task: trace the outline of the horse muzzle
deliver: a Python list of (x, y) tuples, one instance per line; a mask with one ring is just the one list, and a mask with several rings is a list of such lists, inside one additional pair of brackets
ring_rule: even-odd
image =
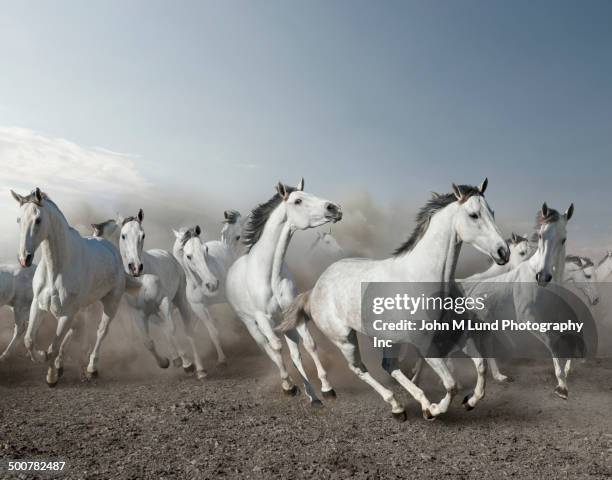
[(34, 255), (30, 253), (26, 253), (25, 256), (19, 256), (19, 262), (22, 267), (26, 268), (31, 266), (33, 261)]

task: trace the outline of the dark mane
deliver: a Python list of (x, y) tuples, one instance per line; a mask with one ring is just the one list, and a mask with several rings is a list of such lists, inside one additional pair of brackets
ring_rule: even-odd
[(609, 251), (603, 257), (598, 263), (598, 266), (601, 266), (608, 258), (612, 256)]
[(180, 241), (182, 247), (184, 247), (189, 240), (195, 237), (199, 237), (199, 236), (196, 231), (196, 227), (192, 227), (186, 229), (182, 231), (181, 232), (182, 235)]
[[(243, 242), (247, 247), (247, 252), (256, 244), (260, 237), (267, 221), (270, 215), (281, 202), (282, 198), (277, 192), (273, 197), (266, 202), (254, 208), (248, 217), (248, 218), (242, 234)], [(297, 189), (296, 188), (285, 185), (286, 192), (289, 194)]]
[(517, 234), (514, 234), (515, 238), (514, 239), (511, 237), (507, 239), (506, 238), (506, 243), (518, 245), (519, 243), (526, 242), (529, 240), (528, 238)]
[(542, 215), (542, 210), (539, 210), (536, 217), (536, 228), (544, 224), (548, 224), (553, 223), (559, 220), (561, 216), (557, 210), (548, 207), (547, 211), (547, 215), (545, 216)]
[[(414, 247), (424, 235), (434, 214), (457, 200), (457, 198), (454, 193), (441, 194), (433, 193), (432, 197), (419, 211), (416, 218), (416, 225), (412, 233), (408, 239), (393, 252), (393, 256), (399, 256), (411, 251)], [(460, 185), (459, 188), (465, 199), (475, 196), (483, 196), (477, 187), (466, 185)]]
[(138, 221), (138, 218), (134, 216), (128, 216), (122, 220), (122, 226), (123, 226), (127, 223), (131, 222), (132, 221)]
[(235, 224), (240, 216), (239, 212), (235, 210), (226, 210), (224, 213), (224, 218), (223, 223), (230, 224)]
[[(566, 262), (575, 264), (576, 265), (581, 268), (586, 268), (594, 265), (593, 261), (590, 258), (573, 255), (567, 255), (566, 258)], [(584, 261), (584, 266), (583, 264)]]

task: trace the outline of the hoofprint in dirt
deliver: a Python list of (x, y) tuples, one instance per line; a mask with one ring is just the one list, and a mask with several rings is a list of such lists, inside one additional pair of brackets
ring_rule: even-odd
[[(485, 401), (469, 413), (456, 401), (448, 415), (433, 422), (423, 421), (418, 404), (402, 397), (407, 404), (408, 422), (399, 424), (381, 410), (381, 400), (338, 365), (331, 371), (338, 389), (338, 399), (319, 410), (308, 406), (304, 397), (281, 397), (274, 373), (267, 359), (258, 355), (236, 359), (224, 371), (211, 371), (209, 379), (203, 384), (176, 371), (160, 371), (144, 377), (131, 371), (88, 384), (80, 381), (78, 372), (67, 368), (65, 382), (52, 391), (40, 379), (40, 366), (23, 361), (0, 367), (0, 459), (64, 459), (68, 466), (61, 478), (77, 479), (196, 478), (439, 478), (448, 474), (458, 478), (602, 478), (612, 475), (612, 417), (608, 413), (612, 396), (612, 360), (581, 364), (572, 375), (575, 388), (567, 402), (553, 396), (549, 388), (554, 382), (547, 363), (506, 367), (517, 380), (513, 384), (501, 385), (491, 382)], [(423, 381), (430, 391), (441, 390), (431, 372), (426, 372)], [(470, 384), (468, 375), (461, 382)]]

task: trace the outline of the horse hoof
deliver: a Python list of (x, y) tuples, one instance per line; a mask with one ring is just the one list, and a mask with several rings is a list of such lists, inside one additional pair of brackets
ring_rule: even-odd
[(207, 372), (204, 370), (198, 370), (196, 373), (196, 377), (198, 380), (202, 380), (206, 378), (207, 376)]
[(392, 412), (392, 415), (395, 421), (400, 422), (405, 422), (407, 419), (407, 415), (405, 411), (400, 411), (402, 412)]
[(166, 369), (170, 366), (170, 362), (168, 358), (164, 358), (162, 362), (159, 365), (160, 368), (165, 369)]
[(318, 399), (313, 399), (310, 404), (311, 408), (315, 409), (319, 409), (324, 408), (324, 404)]
[(172, 366), (176, 368), (181, 367), (182, 365), (182, 359), (180, 358), (176, 358), (172, 360)]
[(565, 400), (567, 400), (568, 396), (568, 389), (564, 387), (557, 386), (554, 391), (555, 391), (556, 395)]
[(470, 394), (465, 396), (462, 403), (464, 407), (467, 411), (471, 411), (474, 407), (475, 406), (470, 405), (469, 400), (473, 395), (474, 394)]
[(422, 411), (423, 418), (429, 421), (435, 420), (435, 416), (430, 412), (429, 408), (426, 409)]
[(228, 366), (227, 360), (223, 359), (225, 360), (219, 361), (217, 363), (217, 367), (220, 368), (224, 368)]
[(92, 372), (91, 372), (87, 370), (86, 373), (86, 379), (89, 380), (95, 379), (98, 378), (98, 374), (97, 370)]
[(186, 367), (184, 365), (183, 368), (184, 372), (188, 374), (192, 373), (195, 371), (195, 367), (194, 364), (190, 364), (190, 365)]
[(58, 382), (56, 379), (54, 382), (49, 382), (47, 379), (47, 384), (49, 388), (55, 388)]
[(293, 397), (298, 395), (300, 391), (298, 387), (296, 385), (292, 385), (294, 386), (291, 389), (287, 390), (283, 389), (283, 392), (285, 395)]
[(323, 398), (333, 400), (337, 398), (337, 395), (334, 389), (330, 389), (330, 390), (321, 392), (323, 397)]
[(59, 367), (58, 369), (57, 367), (57, 374), (58, 378), (61, 378), (63, 375), (64, 370), (63, 367)]

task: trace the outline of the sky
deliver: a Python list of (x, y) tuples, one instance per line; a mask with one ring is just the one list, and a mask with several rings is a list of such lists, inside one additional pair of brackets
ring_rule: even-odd
[(542, 201), (563, 211), (573, 201), (577, 211), (570, 230), (578, 249), (604, 249), (612, 247), (612, 213), (609, 200), (612, 165), (612, 2), (603, 1), (358, 1), (123, 1), (88, 2), (60, 0), (56, 2), (0, 1), (0, 197), (0, 215), (9, 208), (8, 187), (28, 191), (36, 185), (53, 193), (109, 198), (118, 194), (151, 195), (158, 189), (201, 193), (224, 204), (266, 201), (278, 179), (294, 184), (304, 175), (307, 189), (326, 198), (344, 198), (349, 192), (363, 191), (384, 208), (396, 205), (418, 207), (432, 191), (450, 191), (451, 182), (476, 184), (489, 177), (488, 197), (499, 217), (530, 226)]

